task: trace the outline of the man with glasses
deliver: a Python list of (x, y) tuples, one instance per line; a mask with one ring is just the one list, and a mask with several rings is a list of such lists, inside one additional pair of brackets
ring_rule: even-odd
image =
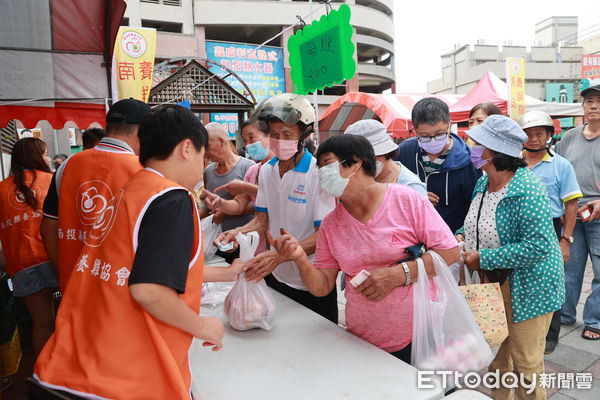
[(591, 259), (594, 276), (592, 283), (592, 291), (586, 300), (583, 311), (584, 329), (581, 337), (590, 340), (600, 340), (600, 200), (600, 143), (600, 84), (588, 88), (581, 92), (583, 99), (583, 110), (586, 123), (582, 126), (574, 128), (568, 131), (556, 146), (556, 152), (572, 163), (583, 196), (578, 199), (579, 212), (583, 215), (582, 208), (589, 206), (589, 214), (584, 223), (578, 216), (572, 236), (568, 239), (570, 243), (570, 258), (565, 264), (565, 283), (566, 297), (561, 312), (561, 322), (565, 325), (570, 325), (576, 322), (576, 307), (579, 301), (588, 255)]
[(416, 137), (405, 140), (399, 145), (396, 159), (418, 176), (426, 184), (429, 198), (438, 212), (453, 232), (462, 226), (470, 205), (472, 193), (476, 182), (482, 173), (471, 164), (469, 148), (461, 138), (454, 134), (450, 134), (450, 114), (447, 104), (436, 98), (425, 98), (416, 103), (412, 111), (412, 122)]

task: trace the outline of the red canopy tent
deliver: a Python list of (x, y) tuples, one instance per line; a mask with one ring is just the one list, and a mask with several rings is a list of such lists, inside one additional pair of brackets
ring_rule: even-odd
[[(490, 102), (498, 106), (506, 115), (508, 104), (508, 91), (505, 83), (493, 73), (487, 72), (475, 86), (457, 102), (450, 106), (451, 118), (452, 122), (460, 122), (468, 120), (470, 111), (475, 105), (486, 102)], [(539, 110), (544, 111), (554, 117), (580, 116), (584, 114), (580, 103), (555, 103), (545, 102), (530, 96), (526, 96), (526, 108), (528, 111), (533, 110)]]
[(24, 0), (6, 3), (0, 16), (0, 93), (0, 127), (4, 127), (13, 119), (20, 120), (27, 128), (32, 128), (41, 120), (48, 120), (54, 128), (61, 128), (69, 121), (73, 121), (77, 126), (85, 128), (93, 122), (104, 122), (106, 100), (110, 97), (110, 66), (114, 41), (126, 7), (125, 0), (88, 0), (84, 2), (77, 0)]
[(349, 125), (362, 119), (379, 119), (388, 129), (389, 134), (397, 138), (407, 138), (412, 130), (411, 112), (415, 103), (426, 97), (435, 97), (441, 99), (450, 106), (458, 101), (463, 95), (432, 95), (420, 93), (390, 94), (375, 94), (359, 92), (350, 92), (340, 97), (330, 105), (320, 119), (319, 128), (322, 141), (331, 135), (343, 133)]

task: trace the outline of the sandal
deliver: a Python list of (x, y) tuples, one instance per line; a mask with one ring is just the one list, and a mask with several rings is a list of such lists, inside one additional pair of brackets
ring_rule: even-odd
[(600, 340), (600, 336), (596, 337), (592, 337), (586, 336), (586, 332), (591, 332), (600, 335), (600, 329), (591, 327), (590, 326), (586, 326), (583, 331), (582, 334), (582, 338), (588, 340)]

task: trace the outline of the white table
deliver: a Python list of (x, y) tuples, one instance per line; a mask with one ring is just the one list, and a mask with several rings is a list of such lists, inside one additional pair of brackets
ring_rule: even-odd
[(256, 329), (242, 332), (233, 330), (229, 325), (222, 306), (215, 309), (202, 309), (202, 315), (220, 317), (225, 325), (224, 347), (221, 351), (213, 352), (201, 347), (201, 342), (195, 339), (190, 352), (190, 361), (193, 379), (192, 392), (196, 400), (259, 400), (282, 399), (286, 400), (351, 399), (367, 400), (376, 399), (411, 399), (420, 400), (439, 399), (443, 397), (443, 391), (440, 387), (417, 390), (417, 373), (416, 369), (352, 334), (275, 291), (269, 289), (275, 297), (277, 305), (277, 314), (274, 328), (270, 331)]

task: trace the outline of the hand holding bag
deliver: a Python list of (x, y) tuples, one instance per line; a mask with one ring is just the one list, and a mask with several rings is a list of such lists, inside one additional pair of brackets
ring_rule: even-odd
[(480, 370), (488, 366), (492, 359), (492, 353), (461, 292), (446, 263), (436, 252), (428, 251), (433, 259), (436, 273), (435, 277), (428, 279), (423, 260), (417, 258), (418, 268), (418, 281), (413, 284), (413, 318), (412, 365), (420, 370), (435, 371), (457, 371), (463, 373)]
[[(224, 305), (224, 309), (230, 324), (234, 329), (242, 331), (257, 328), (268, 330), (272, 329), (276, 310), (276, 306), (275, 301), (268, 288), (264, 280), (257, 283), (247, 281), (243, 272), (225, 299)], [(252, 259), (259, 242), (259, 236), (257, 232), (251, 232), (246, 235), (239, 233), (236, 238), (240, 248), (240, 259), (243, 261), (248, 261)]]
[(503, 299), (500, 286), (497, 282), (482, 284), (480, 282), (479, 274), (475, 271), (471, 279), (468, 269), (465, 267), (466, 285), (459, 287), (462, 293), (469, 306), (474, 317), (481, 330), (486, 341), (490, 347), (496, 347), (501, 345), (503, 341), (507, 338), (509, 333)]

